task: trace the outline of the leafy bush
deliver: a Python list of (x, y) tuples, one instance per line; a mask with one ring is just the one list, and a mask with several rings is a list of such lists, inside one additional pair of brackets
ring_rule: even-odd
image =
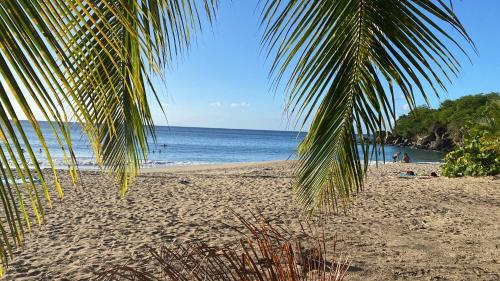
[(445, 156), (445, 163), (442, 167), (442, 174), (449, 177), (472, 176), (477, 176), (496, 175), (500, 173), (500, 136), (486, 133), (487, 132), (477, 132), (471, 131), (464, 136), (463, 144), (458, 146), (452, 151)]

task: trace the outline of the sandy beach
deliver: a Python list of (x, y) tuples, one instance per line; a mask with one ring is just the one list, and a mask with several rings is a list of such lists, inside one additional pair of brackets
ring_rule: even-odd
[[(301, 211), (292, 194), (292, 171), (289, 162), (241, 164), (217, 166), (194, 166), (144, 171), (131, 186), (126, 198), (120, 199), (112, 179), (94, 172), (83, 172), (80, 186), (73, 191), (66, 175), (61, 174), (66, 190), (64, 204), (56, 203), (54, 208), (47, 211), (47, 221), (42, 227), (36, 227), (27, 238), (25, 249), (15, 252), (15, 259), (3, 280), (91, 280), (96, 273), (113, 265), (129, 262), (130, 257), (143, 257), (147, 246), (156, 247), (164, 243), (201, 239), (211, 244), (234, 243), (237, 236), (234, 230), (228, 229), (226, 224), (238, 225), (229, 209), (235, 210), (246, 217), (251, 212), (260, 213), (275, 224), (298, 231)], [(398, 171), (413, 170), (420, 174), (440, 170), (436, 164), (390, 164), (370, 168), (365, 191), (359, 195), (349, 212), (332, 217), (326, 225), (326, 233), (331, 236), (337, 234), (339, 250), (349, 255), (352, 265), (347, 280), (500, 280), (500, 180), (491, 177), (450, 179), (442, 177), (429, 179), (404, 179), (398, 177)]]

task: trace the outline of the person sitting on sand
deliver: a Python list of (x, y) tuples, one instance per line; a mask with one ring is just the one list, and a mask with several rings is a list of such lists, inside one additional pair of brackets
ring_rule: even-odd
[(410, 158), (408, 154), (406, 153), (404, 153), (402, 160), (403, 161), (401, 162), (408, 163), (410, 162)]
[(396, 153), (392, 155), (393, 161), (393, 162), (397, 162), (399, 159), (399, 157), (401, 152), (399, 151), (397, 152)]

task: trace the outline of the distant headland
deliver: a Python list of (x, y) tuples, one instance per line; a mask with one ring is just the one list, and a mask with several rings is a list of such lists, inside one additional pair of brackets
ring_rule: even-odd
[(487, 128), (492, 122), (494, 118), (500, 118), (500, 93), (489, 93), (464, 96), (456, 100), (445, 100), (437, 109), (433, 109), (426, 106), (419, 106), (408, 113), (401, 116), (396, 120), (393, 132), (379, 133), (384, 140), (385, 144), (411, 147), (421, 149), (426, 149), (444, 151), (450, 151), (456, 145), (462, 143), (465, 130), (470, 130)]

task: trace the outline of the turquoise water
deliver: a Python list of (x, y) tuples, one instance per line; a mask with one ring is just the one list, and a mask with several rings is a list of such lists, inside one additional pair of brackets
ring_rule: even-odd
[[(148, 160), (144, 165), (149, 167), (162, 166), (250, 162), (294, 159), (296, 148), (300, 141), (306, 134), (303, 133), (284, 131), (203, 128), (181, 127), (171, 127), (158, 126), (156, 130), (157, 134), (157, 144), (151, 142)], [(95, 166), (92, 150), (78, 126), (74, 125), (72, 131), (74, 151), (80, 166)], [(397, 151), (408, 152), (413, 162), (438, 162), (442, 161), (443, 153), (432, 151), (386, 146), (384, 153), (387, 161), (392, 161), (392, 155)], [(46, 132), (46, 140), (53, 154), (57, 166), (64, 166), (62, 154), (58, 144), (51, 132), (48, 123), (41, 122), (42, 131)], [(37, 137), (32, 130), (26, 129), (27, 133), (35, 152), (39, 154), (40, 144), (36, 141)], [(42, 152), (38, 159), (42, 166), (46, 166), (46, 160)], [(380, 152), (379, 160), (383, 159)]]

